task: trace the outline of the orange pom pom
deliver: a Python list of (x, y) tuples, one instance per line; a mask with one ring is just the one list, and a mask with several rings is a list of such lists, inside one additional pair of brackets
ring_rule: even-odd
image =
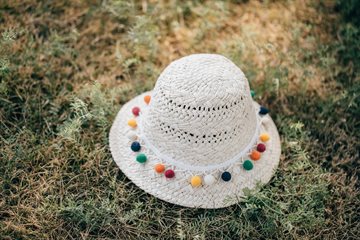
[(259, 160), (261, 156), (260, 152), (256, 150), (253, 150), (250, 155), (250, 158), (253, 160)]
[(144, 95), (144, 100), (146, 104), (149, 104), (151, 99), (151, 96), (150, 95), (146, 95), (145, 97)]
[(135, 119), (132, 119), (128, 120), (128, 125), (133, 128), (136, 128), (137, 127), (137, 123)]
[(160, 164), (156, 164), (154, 168), (157, 173), (163, 173), (165, 170), (165, 166), (163, 164), (159, 163)]

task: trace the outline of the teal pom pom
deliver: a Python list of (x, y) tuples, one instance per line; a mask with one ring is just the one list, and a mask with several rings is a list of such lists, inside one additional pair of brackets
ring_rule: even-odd
[(251, 96), (252, 97), (256, 96), (255, 95), (255, 91), (254, 90), (250, 90)]

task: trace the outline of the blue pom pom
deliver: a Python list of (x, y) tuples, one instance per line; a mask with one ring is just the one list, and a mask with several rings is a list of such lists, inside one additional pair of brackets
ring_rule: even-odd
[(266, 108), (262, 106), (261, 105), (259, 112), (259, 114), (264, 115), (270, 112), (269, 111), (267, 108)]
[(221, 176), (222, 180), (227, 182), (231, 180), (231, 174), (229, 172), (225, 171), (226, 172), (223, 172)]
[(141, 149), (141, 146), (139, 142), (135, 141), (131, 144), (131, 147), (132, 151), (137, 152)]

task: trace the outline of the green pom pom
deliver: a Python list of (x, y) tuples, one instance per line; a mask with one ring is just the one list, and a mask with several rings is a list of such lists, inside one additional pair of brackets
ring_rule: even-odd
[(252, 169), (253, 169), (253, 163), (249, 160), (245, 160), (243, 164), (244, 169), (248, 171)]
[(253, 90), (250, 91), (252, 97), (256, 96), (255, 95), (255, 91)]
[(147, 158), (145, 154), (140, 153), (140, 154), (137, 155), (136, 160), (137, 162), (141, 163), (145, 163), (147, 160)]

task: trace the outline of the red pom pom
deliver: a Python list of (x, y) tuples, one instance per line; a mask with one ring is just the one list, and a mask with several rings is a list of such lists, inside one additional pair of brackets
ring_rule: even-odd
[(173, 170), (169, 169), (170, 170), (166, 170), (164, 174), (166, 178), (173, 178), (175, 176), (175, 172)]
[(263, 152), (267, 149), (266, 148), (265, 144), (259, 143), (257, 146), (257, 151), (262, 152)]
[(132, 109), (132, 113), (136, 116), (138, 116), (140, 111), (140, 108), (139, 107), (135, 107)]

